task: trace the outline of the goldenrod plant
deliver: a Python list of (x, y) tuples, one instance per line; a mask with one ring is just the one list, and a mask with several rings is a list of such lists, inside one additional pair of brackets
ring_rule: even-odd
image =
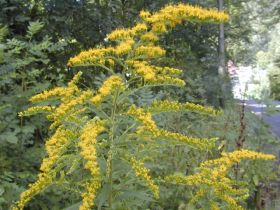
[[(32, 97), (30, 101), (37, 105), (20, 114), (20, 116), (26, 116), (38, 113), (46, 113), (47, 117), (52, 123), (50, 127), (53, 131), (53, 135), (46, 141), (47, 156), (42, 162), (38, 179), (35, 183), (31, 184), (27, 190), (21, 194), (20, 199), (13, 210), (22, 210), (33, 197), (52, 185), (61, 185), (80, 194), (82, 198), (80, 210), (89, 210), (98, 205), (98, 209), (117, 209), (115, 202), (119, 193), (129, 188), (139, 190), (146, 186), (154, 196), (155, 202), (160, 196), (159, 179), (152, 178), (151, 170), (145, 165), (144, 156), (140, 159), (138, 154), (147, 154), (151, 148), (158, 147), (167, 144), (179, 144), (194, 149), (198, 155), (208, 152), (215, 148), (217, 138), (199, 138), (167, 130), (158, 125), (154, 117), (160, 113), (185, 112), (194, 112), (214, 116), (221, 115), (222, 111), (189, 102), (183, 103), (166, 99), (162, 100), (158, 99), (149, 104), (140, 106), (131, 99), (138, 91), (163, 86), (173, 86), (182, 87), (186, 83), (178, 76), (183, 72), (179, 69), (157, 65), (157, 61), (165, 56), (166, 51), (158, 45), (158, 39), (177, 25), (186, 21), (209, 22), (217, 23), (228, 21), (229, 16), (223, 12), (193, 6), (186, 4), (176, 4), (167, 6), (154, 14), (143, 10), (140, 14), (140, 20), (134, 27), (116, 29), (106, 37), (111, 43), (106, 47), (98, 47), (84, 51), (69, 60), (68, 66), (72, 68), (94, 66), (101, 71), (106, 71), (108, 76), (100, 87), (95, 90), (80, 87), (79, 82), (82, 76), (82, 72), (77, 73), (67, 86), (48, 90)], [(273, 156), (245, 150), (222, 154), (220, 159), (203, 162), (198, 174), (185, 177), (170, 174), (165, 180), (182, 184), (198, 186), (198, 192), (190, 202), (194, 203), (212, 189), (219, 201), (227, 203), (229, 208), (241, 208), (238, 203), (240, 199), (245, 199), (248, 191), (242, 189), (226, 176), (231, 167), (242, 159), (273, 159)], [(213, 199), (211, 203), (211, 209), (220, 209), (220, 203)], [(123, 182), (129, 176), (134, 177), (133, 182), (127, 182), (120, 187), (119, 183)], [(133, 205), (122, 209), (136, 209)]]

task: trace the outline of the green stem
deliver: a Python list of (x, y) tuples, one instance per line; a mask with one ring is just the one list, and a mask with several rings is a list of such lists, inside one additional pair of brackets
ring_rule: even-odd
[(110, 135), (110, 149), (108, 153), (109, 163), (109, 193), (108, 197), (109, 209), (112, 209), (113, 195), (113, 152), (114, 146), (113, 148), (114, 141), (115, 125), (116, 124), (115, 122), (116, 112), (117, 106), (118, 90), (117, 90), (113, 98), (112, 110), (111, 115), (111, 123), (112, 123)]

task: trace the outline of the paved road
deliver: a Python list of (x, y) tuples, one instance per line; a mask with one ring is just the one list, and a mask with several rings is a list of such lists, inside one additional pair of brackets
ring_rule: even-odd
[[(258, 104), (256, 101), (252, 100), (247, 100), (246, 102), (246, 106), (250, 108), (256, 115), (262, 115), (263, 119), (267, 124), (271, 126), (271, 130), (280, 140), (280, 112), (274, 113), (273, 115), (269, 116), (265, 114), (264, 113), (266, 106), (267, 105), (262, 104)], [(274, 103), (276, 104), (276, 108), (280, 111), (280, 101), (275, 101)]]

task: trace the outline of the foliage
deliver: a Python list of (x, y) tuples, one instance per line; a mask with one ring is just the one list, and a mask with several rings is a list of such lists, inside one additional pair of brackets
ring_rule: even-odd
[[(11, 203), (14, 196), (24, 189), (25, 184), (35, 178), (34, 174), (37, 166), (43, 154), (41, 147), (43, 135), (47, 131), (44, 127), (47, 121), (37, 116), (28, 120), (17, 117), (17, 112), (21, 111), (28, 106), (28, 98), (35, 93), (56, 84), (60, 69), (51, 62), (51, 55), (62, 50), (65, 44), (63, 42), (55, 43), (47, 36), (40, 38), (39, 33), (44, 23), (38, 22), (31, 22), (25, 36), (20, 38), (6, 38), (9, 34), (8, 27), (1, 27), (0, 32), (0, 91), (1, 89), (0, 98), (0, 142), (1, 150), (0, 155), (1, 163), (0, 170), (1, 196), (0, 207), (7, 209)], [(15, 154), (21, 154), (16, 157)]]

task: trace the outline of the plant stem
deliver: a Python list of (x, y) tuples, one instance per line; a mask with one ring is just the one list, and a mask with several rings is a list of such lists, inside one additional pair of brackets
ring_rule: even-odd
[(113, 101), (111, 115), (111, 121), (112, 125), (110, 135), (110, 149), (108, 153), (109, 163), (109, 193), (108, 197), (109, 209), (112, 209), (113, 195), (113, 151), (114, 147), (113, 146), (114, 142), (115, 124), (115, 119), (117, 106), (118, 90), (117, 90), (113, 98)]

